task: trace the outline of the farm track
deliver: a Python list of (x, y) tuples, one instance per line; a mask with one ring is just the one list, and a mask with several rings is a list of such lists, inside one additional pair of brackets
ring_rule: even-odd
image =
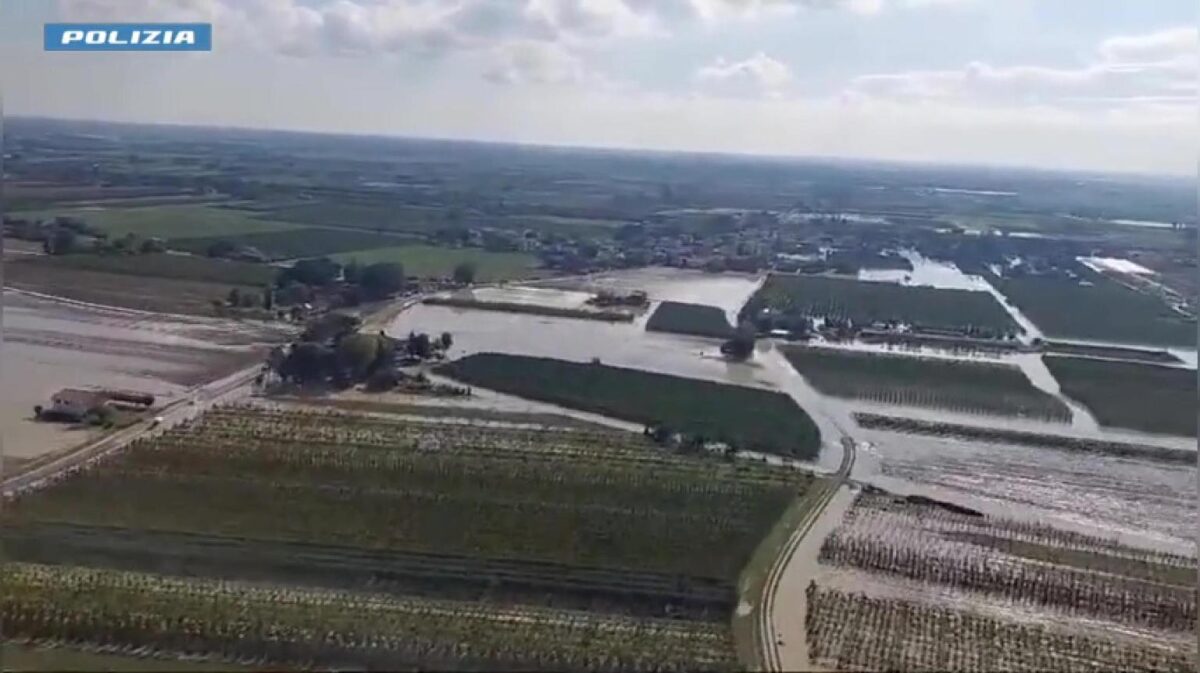
[(790, 536), (782, 552), (771, 567), (765, 584), (755, 623), (757, 634), (756, 641), (760, 649), (760, 663), (762, 670), (774, 673), (784, 670), (777, 640), (774, 614), (776, 599), (782, 574), (806, 536), (819, 519), (834, 496), (848, 482), (856, 457), (857, 446), (853, 438), (847, 435), (842, 437), (841, 444), (843, 451), (842, 461), (835, 475), (822, 481), (816, 488), (823, 489), (817, 501)]

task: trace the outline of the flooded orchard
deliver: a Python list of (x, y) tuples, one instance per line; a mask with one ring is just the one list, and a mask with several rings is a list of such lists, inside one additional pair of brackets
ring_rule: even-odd
[[(644, 331), (644, 321), (620, 324), (418, 305), (396, 317), (387, 330), (400, 337), (411, 331), (452, 332), (455, 341), (450, 356), (456, 358), (481, 351), (540, 356), (583, 362), (598, 359), (605, 364), (786, 392), (811, 414), (823, 433), (823, 450), (814, 467), (832, 472), (841, 460), (840, 438), (844, 432), (854, 437), (861, 447), (853, 478), (903, 493), (920, 493), (1016, 517), (1047, 520), (1079, 530), (1177, 550), (1191, 549), (1195, 470), (1138, 459), (1075, 454), (1062, 451), (858, 429), (851, 418), (854, 411), (879, 411), (883, 406), (822, 396), (793, 370), (771, 342), (763, 341), (750, 363), (730, 362), (719, 355), (720, 341)], [(696, 272), (651, 269), (537, 283), (540, 289), (647, 291), (651, 301), (687, 301), (716, 305), (734, 316), (761, 281), (753, 276), (715, 276)], [(957, 415), (935, 410), (887, 407), (890, 413), (925, 419), (1194, 449), (1189, 439), (1116, 432), (1100, 427), (1074, 403), (1076, 420), (1070, 426), (1006, 417)], [(1037, 387), (1057, 394), (1057, 385), (1036, 354), (989, 356), (940, 352), (939, 357), (999, 360), (1020, 366)], [(885, 346), (859, 345), (854, 347), (887, 351)]]

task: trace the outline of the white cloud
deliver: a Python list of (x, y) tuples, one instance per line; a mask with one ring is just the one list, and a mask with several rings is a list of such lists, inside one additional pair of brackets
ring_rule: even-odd
[(1188, 59), (1194, 61), (1200, 48), (1200, 32), (1194, 27), (1176, 27), (1148, 34), (1129, 36), (1118, 36), (1106, 40), (1099, 46), (1099, 53), (1107, 61), (1116, 63), (1147, 62), (1158, 62)]
[(1039, 104), (1108, 106), (1156, 101), (1193, 104), (1197, 74), (1195, 57), (1196, 29), (1178, 29), (1147, 35), (1112, 38), (1101, 44), (1092, 62), (1078, 67), (1050, 67), (1033, 65), (999, 66), (974, 61), (956, 70), (918, 71), (860, 76), (851, 82), (846, 94), (851, 98), (864, 96), (914, 101), (933, 100), (1003, 106), (1009, 105), (1022, 106)]
[(560, 45), (531, 41), (519, 41), (501, 45), (492, 52), (495, 62), (484, 74), (485, 78), (495, 83), (510, 84), (561, 85), (581, 83), (588, 79), (587, 71), (579, 59)]
[(756, 19), (807, 9), (843, 9), (862, 14), (876, 13), (885, 6), (906, 8), (959, 3), (970, 0), (59, 0), (60, 14), (66, 20), (121, 20), (134, 16), (147, 20), (210, 21), (217, 25), (223, 44), (229, 37), (250, 42), (269, 42), (268, 46), (297, 56), (325, 52), (346, 55), (477, 47), (513, 39), (569, 42), (667, 34), (681, 25), (695, 21), (714, 25), (731, 18)]
[(759, 51), (756, 55), (740, 61), (729, 61), (721, 56), (713, 63), (698, 70), (695, 79), (702, 84), (711, 86), (719, 92), (731, 94), (760, 93), (777, 94), (793, 80), (792, 73), (789, 66)]

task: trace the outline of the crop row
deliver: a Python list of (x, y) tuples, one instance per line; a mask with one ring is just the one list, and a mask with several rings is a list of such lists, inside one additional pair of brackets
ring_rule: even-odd
[(664, 427), (704, 441), (722, 442), (736, 448), (801, 459), (815, 457), (820, 447), (820, 431), (809, 415), (784, 393), (699, 379), (680, 377), (600, 364), (493, 353), (479, 353), (439, 366), (437, 372), (456, 380), (510, 394), (652, 426)]
[[(47, 487), (12, 499), (2, 516), (11, 525), (59, 523), (187, 533), (404, 552), (438, 553), (485, 559), (512, 559), (675, 574), (727, 581), (735, 577), (761, 538), (809, 481), (801, 472), (758, 466), (744, 470), (738, 462), (671, 455), (647, 445), (642, 452), (662, 459), (667, 466), (620, 461), (547, 459), (547, 452), (466, 447), (445, 436), (443, 448), (415, 449), (383, 440), (365, 446), (323, 435), (321, 424), (302, 425), (270, 438), (239, 438), (248, 428), (235, 429), (227, 414), (217, 414), (187, 428), (134, 444), (100, 462), (64, 476)], [(780, 475), (769, 479), (742, 478), (746, 475)], [(255, 416), (246, 413), (242, 420), (251, 425)]]
[(811, 584), (808, 590), (806, 633), (811, 660), (834, 670), (895, 671), (939, 670), (977, 673), (985, 671), (1091, 673), (1106, 671), (1181, 673), (1193, 670), (1194, 647), (1139, 642), (1119, 637), (1102, 638), (1051, 629), (1038, 624), (1009, 622), (970, 612), (819, 588)]
[[(825, 539), (820, 552), (821, 561), (830, 565), (846, 566), (964, 590), (984, 593), (1022, 603), (1046, 606), (1065, 613), (1099, 617), (1118, 622), (1174, 631), (1194, 630), (1197, 616), (1196, 598), (1192, 589), (1177, 582), (1162, 583), (1145, 563), (1091, 554), (1070, 554), (1032, 544), (1022, 547), (1010, 544), (1004, 554), (1002, 545), (988, 545), (982, 533), (956, 535), (907, 513), (878, 511), (857, 513)], [(1170, 567), (1160, 566), (1157, 570), (1162, 577), (1170, 577)], [(1072, 560), (1092, 567), (1072, 567)]]
[(183, 653), (202, 652), (233, 660), (253, 658), (273, 664), (304, 667), (440, 668), (497, 666), (541, 670), (681, 670), (733, 668), (732, 646), (726, 626), (664, 620), (601, 617), (584, 613), (527, 608), (499, 608), (467, 603), (399, 598), (339, 591), (268, 587), (208, 580), (170, 578), (148, 574), (9, 563), (5, 568), (6, 590), (0, 597), (0, 612), (8, 637), (143, 648)]
[(725, 621), (736, 603), (735, 583), (669, 574), (617, 570), (518, 560), (486, 559), (440, 554), (377, 551), (335, 546), (65, 524), (35, 524), (0, 528), (9, 561), (50, 564), (83, 562), (92, 567), (155, 573), (163, 568), (186, 567), (190, 576), (257, 581), (265, 577), (278, 584), (360, 590), (404, 596), (419, 596), (507, 605), (540, 605), (622, 615)]
[(523, 460), (543, 460), (556, 459), (599, 462), (614, 465), (626, 464), (639, 470), (694, 472), (705, 480), (723, 476), (741, 480), (801, 484), (806, 483), (806, 476), (799, 472), (750, 461), (726, 461), (704, 456), (679, 456), (664, 451), (632, 433), (622, 434), (464, 426), (324, 413), (286, 412), (244, 408), (213, 410), (198, 423), (168, 433), (162, 442), (181, 435), (202, 443), (228, 441), (251, 446), (260, 441), (288, 441), (294, 444), (388, 448), (392, 450), (435, 451), (508, 456)]
[(997, 428), (987, 428), (943, 422), (935, 422), (909, 418), (866, 413), (854, 413), (855, 420), (859, 427), (922, 435), (1052, 448), (1061, 450), (1110, 455), (1121, 457), (1143, 458), (1181, 464), (1194, 464), (1198, 458), (1195, 450), (1136, 444), (1098, 439)]
[(210, 477), (260, 478), (266, 483), (336, 485), (363, 488), (405, 488), (412, 491), (475, 492), (486, 482), (490, 497), (540, 498), (549, 501), (562, 500), (564, 493), (587, 494), (589, 505), (629, 505), (643, 500), (664, 511), (718, 508), (732, 514), (752, 510), (756, 503), (773, 502), (772, 493), (784, 498), (798, 491), (782, 485), (767, 486), (707, 475), (666, 471), (658, 474), (630, 469), (622, 465), (532, 461), (505, 456), (469, 456), (440, 453), (417, 453), (332, 446), (314, 447), (283, 443), (261, 444), (250, 451), (232, 444), (202, 445), (189, 441), (155, 444), (153, 449), (134, 448), (119, 459), (96, 466), (95, 474), (161, 473)]
[(782, 349), (789, 363), (821, 393), (837, 397), (866, 400), (887, 404), (942, 409), (973, 414), (1031, 417), (1064, 422), (1070, 419), (1070, 410), (1062, 401), (1036, 388), (1018, 367), (1010, 365), (962, 361), (900, 355), (856, 352), (827, 348), (790, 346)]
[[(1032, 543), (1058, 549), (1083, 551), (1180, 569), (1195, 569), (1197, 565), (1196, 557), (1148, 549), (1130, 547), (1115, 540), (1063, 529), (1032, 521), (965, 514), (949, 508), (911, 502), (881, 493), (862, 493), (856, 499), (854, 505), (844, 519), (843, 530), (863, 521), (872, 526), (870, 519), (884, 513), (907, 515), (908, 524), (892, 519), (875, 526), (877, 534), (885, 530), (896, 532), (909, 529), (914, 522), (919, 522), (921, 527), (948, 534), (967, 534), (984, 535), (1000, 540)], [(911, 532), (902, 532), (901, 536), (910, 536)]]

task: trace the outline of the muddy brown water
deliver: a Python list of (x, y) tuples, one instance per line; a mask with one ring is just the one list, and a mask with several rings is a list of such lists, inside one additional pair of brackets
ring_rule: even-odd
[[(904, 493), (920, 493), (1012, 517), (1037, 519), (1085, 532), (1118, 537), (1131, 543), (1193, 553), (1195, 470), (1140, 460), (857, 429), (851, 418), (854, 411), (878, 411), (921, 418), (1195, 449), (1194, 440), (1109, 431), (1080, 413), (1072, 424), (1052, 424), (1025, 419), (960, 415), (933, 410), (890, 407), (837, 399), (819, 394), (785, 362), (772, 343), (763, 341), (751, 363), (732, 363), (719, 356), (720, 341), (644, 331), (644, 320), (628, 325), (418, 305), (396, 317), (387, 330), (399, 336), (414, 330), (454, 334), (453, 358), (481, 351), (550, 357), (580, 362), (598, 358), (605, 364), (786, 392), (812, 415), (824, 435), (822, 454), (809, 467), (832, 473), (841, 461), (840, 436), (845, 429), (862, 444), (853, 478)], [(573, 290), (602, 283), (611, 288), (647, 290), (652, 301), (700, 301), (735, 313), (761, 280), (751, 276), (719, 276), (659, 269), (610, 274), (568, 281)], [(1034, 384), (1048, 392), (1057, 392), (1057, 385), (1036, 356), (1023, 354), (1000, 357), (1022, 368)], [(973, 359), (979, 356), (948, 355)]]

